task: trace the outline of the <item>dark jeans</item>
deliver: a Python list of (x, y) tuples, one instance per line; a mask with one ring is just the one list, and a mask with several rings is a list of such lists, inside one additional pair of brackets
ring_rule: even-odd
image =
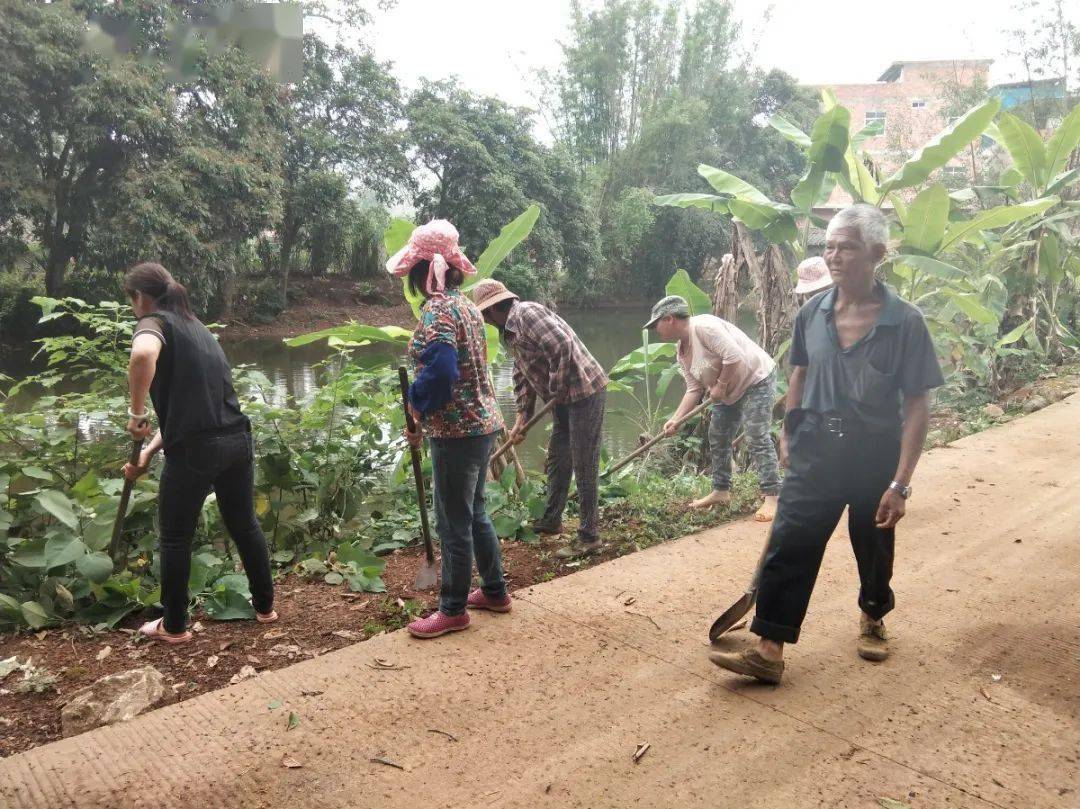
[(580, 512), (579, 537), (590, 542), (597, 539), (599, 531), (598, 474), (606, 390), (600, 391), (584, 399), (565, 405), (557, 405), (553, 411), (553, 424), (545, 463), (548, 480), (548, 500), (542, 523), (551, 526), (560, 525), (568, 497), (571, 478), (576, 478)]
[(208, 494), (213, 490), (225, 525), (236, 545), (250, 585), (254, 610), (267, 614), (273, 609), (273, 583), (266, 541), (256, 518), (253, 503), (253, 449), (251, 434), (246, 429), (232, 432), (206, 435), (187, 439), (169, 448), (160, 482), (158, 505), (160, 536), (161, 599), (164, 611), (163, 626), (167, 632), (178, 633), (185, 631), (189, 600), (188, 585), (191, 563), (191, 546), (201, 509)]
[(433, 472), (433, 495), (436, 526), (442, 553), (440, 601), (440, 611), (452, 617), (464, 613), (472, 578), (472, 558), (474, 553), (483, 591), (492, 598), (501, 599), (506, 596), (506, 585), (502, 569), (499, 541), (485, 507), (485, 487), (488, 462), (495, 443), (495, 434), (465, 438), (431, 438), (430, 444)]
[(845, 423), (842, 436), (824, 429), (822, 418), (805, 411), (793, 411), (788, 418), (799, 423), (793, 430), (789, 425), (789, 469), (783, 483), (758, 591), (756, 614), (750, 630), (764, 638), (789, 644), (797, 641), (826, 546), (846, 505), (849, 514), (848, 527), (861, 581), (858, 605), (871, 619), (879, 619), (894, 607), (894, 596), (890, 586), (894, 554), (894, 529), (883, 530), (875, 527), (876, 510), (895, 473), (900, 451), (900, 435), (870, 433)]

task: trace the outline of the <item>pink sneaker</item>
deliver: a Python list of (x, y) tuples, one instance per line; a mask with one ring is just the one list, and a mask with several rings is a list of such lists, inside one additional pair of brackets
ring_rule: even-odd
[(447, 616), (440, 611), (436, 611), (427, 617), (415, 620), (407, 625), (408, 632), (417, 638), (434, 638), (455, 631), (460, 631), (468, 628), (470, 624), (470, 617), (467, 612), (457, 616)]
[(501, 600), (494, 599), (485, 594), (482, 589), (478, 588), (469, 594), (467, 601), (467, 607), (471, 608), (488, 610), (494, 612), (504, 613), (509, 612), (512, 608), (512, 600), (509, 595), (505, 595)]

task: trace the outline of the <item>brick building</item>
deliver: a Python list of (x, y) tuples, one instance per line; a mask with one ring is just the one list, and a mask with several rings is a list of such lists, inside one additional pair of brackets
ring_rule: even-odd
[[(950, 89), (958, 87), (986, 87), (991, 60), (936, 60), (932, 61), (900, 61), (892, 63), (874, 83), (822, 85), (833, 90), (840, 104), (852, 111), (852, 134), (871, 126), (879, 132), (865, 140), (862, 148), (873, 160), (883, 175), (888, 175), (916, 150), (948, 125)], [(850, 202), (851, 198), (838, 188), (820, 212), (825, 216)], [(959, 157), (943, 170), (944, 174), (970, 175), (970, 158)]]

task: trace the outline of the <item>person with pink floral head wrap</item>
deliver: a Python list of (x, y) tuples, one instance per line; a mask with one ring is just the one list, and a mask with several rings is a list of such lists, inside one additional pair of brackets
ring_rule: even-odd
[(476, 269), (458, 246), (459, 235), (457, 230), (447, 219), (435, 219), (415, 229), (406, 245), (387, 261), (386, 267), (388, 272), (399, 277), (406, 276), (419, 261), (428, 261), (429, 271), (423, 288), (430, 296), (443, 292), (446, 285), (446, 277), (449, 267), (453, 266), (467, 276), (476, 274)]
[[(459, 290), (466, 276), (477, 271), (459, 247), (457, 230), (447, 220), (434, 220), (415, 229), (408, 243), (386, 263), (388, 273), (406, 278), (411, 291), (425, 298), (408, 351), (417, 373), (409, 391), (409, 404), (417, 420), (418, 432), (405, 434), (411, 444), (418, 445), (425, 434), (429, 439), (435, 521), (441, 547), (442, 565), (439, 610), (409, 624), (407, 629), (414, 637), (431, 638), (469, 627), (468, 607), (506, 613), (512, 607), (503, 572), (498, 538), (486, 510), (484, 496), (487, 467), (496, 436), (504, 426), (488, 372), (485, 321), (476, 306)], [(469, 592), (474, 555), (482, 587)]]

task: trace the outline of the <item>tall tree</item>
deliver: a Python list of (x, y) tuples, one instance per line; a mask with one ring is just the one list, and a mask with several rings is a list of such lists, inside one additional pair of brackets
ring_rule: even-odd
[(591, 267), (596, 261), (596, 234), (577, 172), (562, 153), (539, 144), (531, 134), (532, 116), (527, 110), (515, 109), (496, 99), (477, 97), (449, 83), (427, 83), (411, 97), (407, 105), (408, 137), (425, 186), (414, 199), (420, 219), (435, 216), (450, 218), (460, 231), (465, 249), (479, 250), (498, 234), (500, 228), (535, 201), (544, 210), (527, 243), (531, 263), (552, 272), (560, 266), (570, 271)]
[(398, 125), (402, 112), (398, 87), (385, 64), (379, 63), (365, 47), (330, 46), (312, 34), (305, 37), (305, 60), (303, 80), (288, 95), (285, 127), (286, 139), (283, 176), (285, 185), (282, 220), (278, 231), (282, 296), (286, 295), (296, 247), (312, 245), (325, 231), (329, 220), (347, 220), (353, 208), (348, 196), (354, 192), (388, 203), (411, 185), (403, 133)]
[[(276, 217), (280, 154), (275, 129), (276, 99), (269, 81), (236, 50), (215, 56), (196, 54), (194, 75), (182, 85), (170, 84), (163, 64), (152, 56), (163, 51), (169, 26), (187, 12), (187, 4), (160, 0), (114, 3), (65, 0), (47, 4), (0, 0), (0, 174), (11, 180), (0, 187), (0, 230), (12, 231), (11, 221), (29, 222), (40, 249), (48, 294), (61, 295), (69, 266), (86, 260), (111, 265), (150, 253), (181, 258), (177, 266), (188, 272), (212, 271), (221, 255), (233, 251), (232, 241), (254, 235)], [(110, 59), (80, 51), (88, 14), (97, 14), (133, 30), (141, 58)]]
[[(790, 118), (808, 125), (816, 114), (816, 101), (786, 74), (753, 70), (738, 57), (740, 29), (728, 0), (702, 0), (692, 5), (682, 0), (609, 0), (588, 14), (575, 4), (561, 72), (557, 134), (575, 156), (592, 183), (591, 195), (600, 227), (604, 261), (598, 274), (603, 284), (644, 295), (658, 293), (674, 268), (682, 266), (695, 273), (729, 247), (724, 221), (701, 211), (673, 210), (649, 211), (650, 194), (679, 191), (699, 183), (694, 167), (703, 162), (732, 169), (761, 186), (786, 195), (802, 173), (804, 157), (800, 151), (764, 125), (764, 120), (782, 109)], [(588, 286), (579, 278), (578, 289)]]

